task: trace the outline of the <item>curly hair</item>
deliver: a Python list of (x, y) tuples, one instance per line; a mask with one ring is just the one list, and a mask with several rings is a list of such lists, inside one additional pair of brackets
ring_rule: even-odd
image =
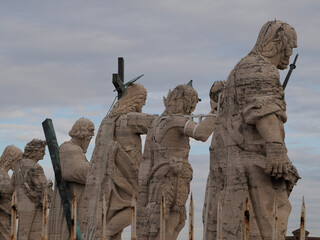
[(95, 126), (94, 128), (94, 123), (90, 120), (86, 118), (83, 117), (83, 118), (78, 119), (74, 124), (72, 128), (69, 133), (69, 136), (81, 139), (83, 139), (89, 136), (92, 136)]
[(20, 160), (22, 159), (23, 152), (17, 147), (13, 145), (8, 145), (4, 150), (0, 158), (0, 168), (2, 169), (6, 169), (9, 165), (11, 169), (12, 169), (15, 164)]
[(109, 115), (110, 117), (114, 117), (131, 112), (136, 112), (140, 109), (137, 108), (141, 105), (141, 103), (145, 101), (147, 96), (147, 91), (142, 85), (135, 83), (128, 87), (123, 96), (116, 102)]
[(295, 30), (293, 27), (286, 23), (278, 20), (269, 21), (263, 25), (261, 29), (255, 45), (251, 52), (248, 54), (262, 55), (270, 58), (274, 56), (278, 53), (284, 50), (289, 50), (290, 47), (296, 47), (297, 37)]
[[(181, 84), (176, 87), (171, 91), (170, 89), (167, 96), (167, 98), (163, 97), (164, 104), (166, 108), (163, 114), (164, 115), (182, 113), (179, 111), (183, 110), (186, 114), (189, 114), (193, 112), (195, 108), (198, 101), (198, 95), (194, 88), (185, 84)], [(175, 107), (176, 101), (179, 99), (183, 100), (183, 104), (182, 109), (176, 110), (175, 111)]]
[(32, 159), (36, 156), (36, 154), (41, 148), (45, 148), (46, 144), (47, 145), (46, 141), (39, 139), (34, 139), (28, 143), (27, 144), (24, 149), (23, 158), (27, 158)]

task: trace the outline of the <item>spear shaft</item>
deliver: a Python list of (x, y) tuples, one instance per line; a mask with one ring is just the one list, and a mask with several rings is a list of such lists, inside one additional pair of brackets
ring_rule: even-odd
[(296, 67), (296, 64), (295, 66), (298, 57), (299, 55), (300, 54), (296, 54), (294, 61), (291, 65), (290, 63), (290, 67), (289, 65), (290, 68), (284, 81), (282, 86), (283, 88), (284, 91), (286, 87), (292, 72)]

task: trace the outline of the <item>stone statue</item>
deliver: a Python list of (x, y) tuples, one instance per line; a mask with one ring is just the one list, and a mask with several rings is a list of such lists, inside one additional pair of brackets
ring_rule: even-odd
[(21, 162), (20, 160), (15, 168), (12, 178), (12, 182), (16, 189), (17, 193), (18, 219), (19, 219), (18, 232), (18, 240), (37, 240), (41, 239), (42, 231), (42, 203), (45, 189), (48, 188), (48, 198), (52, 193), (52, 182), (46, 179), (43, 169), (37, 162), (44, 158), (45, 152), (46, 142), (38, 139), (34, 139), (26, 145), (24, 151)]
[[(210, 162), (209, 175), (207, 180), (205, 200), (203, 211), (204, 235), (204, 239), (216, 239), (216, 230), (217, 228), (216, 224), (217, 218), (217, 207), (218, 199), (221, 194), (223, 187), (225, 183), (226, 167), (225, 161), (227, 153), (225, 147), (221, 143), (225, 142), (225, 136), (223, 126), (220, 117), (217, 117), (214, 126), (212, 139), (211, 144), (209, 148), (210, 154)], [(224, 109), (220, 108), (224, 101), (224, 89), (225, 81), (215, 81), (210, 90), (210, 97), (211, 107), (217, 111), (218, 111), (218, 103), (220, 97), (219, 113)]]
[(0, 239), (6, 240), (10, 240), (11, 226), (11, 202), (13, 191), (10, 181), (10, 176), (9, 178), (8, 172), (10, 169), (13, 170), (16, 164), (22, 157), (23, 152), (20, 149), (13, 145), (11, 145), (6, 147), (3, 153), (0, 158)]
[(124, 94), (115, 104), (110, 113), (103, 120), (99, 128), (91, 162), (92, 164), (89, 173), (86, 188), (86, 194), (88, 201), (88, 211), (86, 223), (88, 227), (85, 233), (85, 239), (101, 239), (101, 217), (102, 197), (104, 193), (107, 199), (106, 234), (107, 239), (121, 239), (121, 234), (123, 229), (131, 224), (131, 203), (133, 194), (138, 192), (138, 173), (140, 162), (142, 158), (142, 147), (140, 135), (147, 133), (148, 128), (155, 117), (149, 114), (141, 113), (143, 105), (145, 104), (147, 93), (144, 87), (139, 84), (132, 84), (126, 90)]
[(226, 240), (235, 240), (241, 239), (244, 233), (244, 214), (246, 197), (249, 197), (250, 215), (250, 239), (261, 240), (272, 239), (272, 220), (274, 200), (276, 199), (278, 207), (278, 239), (283, 240), (285, 239), (288, 218), (291, 210), (291, 206), (288, 197), (293, 187), (300, 177), (288, 158), (284, 138), (284, 124), (287, 119), (284, 92), (280, 82), (279, 71), (287, 68), (293, 48), (297, 48), (297, 38), (295, 30), (289, 24), (276, 20), (265, 23), (261, 30), (253, 50), (236, 65), (224, 85), (222, 110), (216, 121), (216, 130), (212, 142), (212, 164), (217, 166), (211, 166), (209, 178), (211, 182), (207, 191), (207, 196), (210, 200), (210, 191), (217, 196), (212, 198), (208, 208), (209, 213), (205, 214), (208, 202), (206, 202), (204, 212), (205, 220), (205, 234), (211, 239), (216, 239), (216, 213), (218, 195), (222, 198), (222, 237)]
[[(95, 130), (93, 122), (86, 118), (80, 118), (75, 123), (69, 133), (71, 140), (62, 144), (59, 149), (59, 153), (62, 176), (69, 184), (71, 195), (75, 192), (77, 205), (77, 214), (80, 231), (83, 232), (85, 228), (82, 224), (86, 214), (86, 206), (84, 198), (85, 192), (84, 193), (87, 176), (90, 166), (90, 165), (86, 158), (85, 154), (91, 140), (94, 135), (94, 130)], [(51, 206), (49, 218), (49, 235), (48, 233), (49, 240), (53, 240), (70, 239), (70, 235), (62, 206), (58, 188), (55, 185), (54, 194)]]
[(185, 85), (178, 85), (174, 90), (170, 90), (164, 102), (166, 108), (162, 115), (157, 118), (152, 124), (148, 132), (144, 152), (143, 159), (139, 171), (139, 189), (137, 213), (137, 239), (142, 240), (159, 239), (160, 219), (160, 206), (162, 195), (164, 192), (166, 208), (166, 239), (171, 240), (177, 239), (179, 233), (185, 224), (186, 216), (186, 210), (185, 206), (190, 190), (190, 183), (192, 179), (193, 170), (188, 160), (189, 150), (190, 150), (189, 137), (202, 141), (206, 141), (212, 132), (215, 119), (213, 115), (205, 118), (201, 123), (197, 124), (191, 120), (186, 116), (191, 114), (194, 110), (198, 101), (198, 94), (191, 86)]

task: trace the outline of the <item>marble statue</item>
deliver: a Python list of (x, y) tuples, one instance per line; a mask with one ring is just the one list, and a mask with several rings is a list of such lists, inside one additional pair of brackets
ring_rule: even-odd
[(23, 153), (20, 149), (13, 145), (11, 145), (6, 147), (3, 153), (0, 158), (0, 239), (5, 240), (10, 240), (11, 220), (11, 202), (13, 190), (8, 172), (9, 170), (13, 170), (18, 161), (22, 159), (22, 155)]
[[(84, 199), (84, 193), (87, 176), (90, 166), (90, 164), (87, 160), (85, 154), (91, 140), (94, 135), (95, 128), (93, 122), (86, 118), (80, 118), (75, 123), (69, 133), (71, 140), (62, 144), (59, 149), (59, 153), (62, 176), (69, 184), (71, 195), (75, 192), (77, 205), (77, 214), (80, 231), (84, 231), (83, 220), (86, 215), (86, 207)], [(64, 214), (59, 192), (58, 188), (55, 186), (49, 217), (49, 230), (48, 239), (53, 240), (70, 239), (70, 235)]]
[(106, 234), (106, 238), (114, 240), (121, 239), (122, 230), (131, 224), (131, 202), (133, 194), (138, 192), (138, 173), (140, 162), (142, 158), (142, 150), (141, 135), (147, 133), (148, 128), (155, 117), (141, 112), (146, 100), (147, 94), (145, 89), (142, 85), (134, 83), (127, 88), (124, 94), (115, 104), (111, 111), (103, 120), (99, 128), (97, 135), (89, 172), (86, 187), (86, 193), (88, 204), (88, 210), (86, 222), (87, 228), (85, 234), (85, 239), (101, 239), (101, 233), (102, 197), (104, 193), (107, 199)]
[(160, 204), (163, 192), (165, 197), (166, 211), (166, 240), (176, 240), (185, 223), (186, 217), (186, 210), (185, 206), (190, 190), (190, 183), (192, 179), (193, 171), (188, 159), (190, 147), (189, 140), (190, 137), (200, 141), (206, 141), (212, 132), (215, 119), (213, 115), (207, 116), (201, 123), (197, 124), (187, 117), (194, 111), (198, 101), (198, 94), (190, 85), (179, 85), (174, 89), (169, 91), (167, 98), (164, 98), (165, 111), (152, 124), (147, 135), (143, 158), (139, 171), (139, 188), (137, 214), (137, 239), (142, 240), (151, 240), (159, 239), (160, 221)]
[(52, 195), (52, 182), (47, 180), (42, 168), (38, 163), (39, 160), (43, 159), (45, 152), (46, 142), (39, 139), (32, 139), (25, 147), (21, 162), (20, 160), (15, 168), (12, 177), (12, 185), (16, 188), (17, 194), (18, 220), (19, 220), (18, 231), (18, 240), (37, 240), (41, 239), (42, 231), (42, 203), (45, 189), (48, 188), (48, 196)]
[(250, 239), (261, 240), (272, 239), (272, 219), (274, 202), (275, 198), (278, 206), (278, 239), (284, 240), (286, 235), (287, 223), (291, 208), (288, 198), (293, 187), (300, 177), (288, 157), (284, 137), (284, 124), (287, 120), (284, 93), (281, 83), (278, 69), (282, 70), (287, 68), (293, 48), (297, 48), (297, 38), (295, 30), (287, 23), (275, 20), (267, 22), (262, 28), (253, 50), (245, 57), (239, 61), (229, 75), (224, 87), (222, 109), (216, 120), (215, 132), (212, 140), (211, 153), (211, 164), (204, 210), (204, 233), (208, 239), (215, 239), (217, 226), (216, 212), (218, 196), (222, 198), (222, 239), (227, 240), (235, 240), (242, 239), (244, 232), (244, 213), (246, 197), (249, 197), (250, 217)]

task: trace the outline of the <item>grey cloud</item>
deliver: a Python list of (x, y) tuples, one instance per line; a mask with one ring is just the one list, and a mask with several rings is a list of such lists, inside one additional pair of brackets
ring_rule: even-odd
[[(320, 221), (317, 205), (311, 205), (318, 201), (319, 194), (306, 187), (316, 185), (319, 180), (317, 161), (319, 155), (316, 150), (319, 143), (319, 69), (318, 64), (320, 51), (318, 42), (320, 20), (318, 14), (320, 3), (316, 2), (263, 0), (264, 1), (246, 0), (240, 2), (230, 1), (191, 0), (137, 1), (98, 1), (94, 3), (86, 1), (48, 2), (34, 0), (26, 2), (11, 1), (3, 3), (0, 10), (0, 83), (0, 120), (1, 146), (9, 142), (24, 146), (25, 142), (37, 136), (43, 137), (41, 122), (47, 117), (53, 118), (60, 144), (69, 138), (68, 132), (74, 121), (83, 115), (93, 120), (97, 129), (115, 96), (112, 83), (112, 73), (117, 72), (117, 57), (121, 56), (125, 57), (125, 79), (129, 80), (141, 74), (146, 75), (138, 81), (148, 89), (148, 99), (144, 110), (150, 113), (160, 113), (164, 110), (162, 96), (166, 96), (169, 89), (193, 79), (195, 88), (203, 100), (197, 107), (196, 112), (205, 113), (209, 111), (208, 91), (213, 81), (226, 79), (233, 66), (252, 49), (261, 26), (267, 21), (275, 18), (286, 21), (296, 28), (299, 47), (294, 51), (300, 54), (297, 66), (286, 90), (286, 96), (288, 109), (287, 140), (290, 156), (300, 170), (303, 177), (292, 197), (294, 203), (293, 218), (290, 231), (295, 229), (300, 206), (301, 194), (305, 194), (314, 211), (311, 220), (317, 225)], [(194, 168), (194, 179), (192, 185), (194, 195), (203, 196), (208, 166), (208, 152), (201, 156), (190, 156), (190, 161)], [(192, 149), (205, 148), (205, 145), (193, 142)], [(196, 211), (201, 213), (202, 199), (196, 199), (199, 203)], [(320, 234), (315, 225), (309, 225), (314, 234)], [(287, 71), (282, 71), (281, 78), (283, 80)], [(88, 156), (94, 147), (92, 142)], [(47, 155), (44, 164), (50, 161)], [(200, 214), (197, 221), (201, 221)]]

